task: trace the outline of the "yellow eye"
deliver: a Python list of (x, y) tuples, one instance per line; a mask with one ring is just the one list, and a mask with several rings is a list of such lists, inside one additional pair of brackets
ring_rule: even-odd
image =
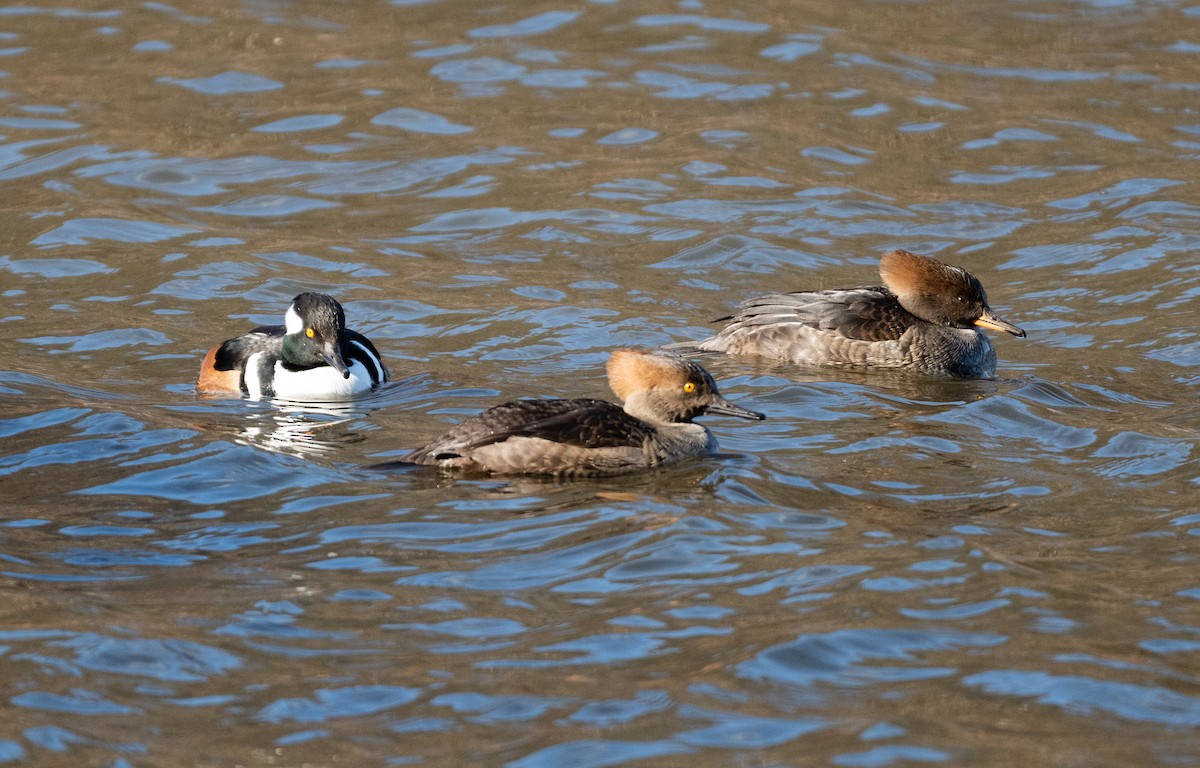
[(693, 382), (686, 382), (683, 387), (683, 390), (687, 393), (691, 393), (695, 391), (696, 387)]
[(307, 327), (305, 332), (306, 337), (311, 339), (315, 336), (315, 332), (312, 327)]

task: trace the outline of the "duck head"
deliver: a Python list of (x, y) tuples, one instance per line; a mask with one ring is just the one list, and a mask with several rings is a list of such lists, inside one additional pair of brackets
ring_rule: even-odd
[(304, 292), (295, 297), (285, 316), (285, 333), (281, 355), (285, 364), (301, 369), (329, 366), (341, 373), (344, 378), (349, 378), (350, 372), (341, 352), (345, 330), (345, 317), (343, 308), (336, 300), (325, 294), (313, 292)]
[(764, 414), (742, 408), (721, 396), (711, 375), (698, 364), (666, 351), (641, 351), (629, 349), (619, 349), (612, 354), (607, 366), (609, 382), (614, 394), (623, 401), (626, 412), (645, 421), (674, 423), (688, 422), (705, 413), (720, 414), (755, 420), (765, 419)]
[(918, 255), (902, 250), (895, 250), (883, 255), (880, 264), (880, 275), (885, 287), (895, 295), (903, 308), (918, 318), (937, 325), (958, 328), (977, 327), (1006, 332), (1023, 339), (1026, 334), (1022, 329), (996, 316), (989, 307), (985, 290), (977, 278), (965, 270), (930, 257)]

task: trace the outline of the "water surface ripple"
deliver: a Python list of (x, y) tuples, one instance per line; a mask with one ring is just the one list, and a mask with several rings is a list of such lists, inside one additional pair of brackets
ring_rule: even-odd
[[(0, 611), (0, 762), (16, 765), (579, 765), (1200, 765), (1200, 581), (1197, 576), (1199, 226), (1196, 7), (1151, 2), (679, 3), (470, 4), (459, 0), (106, 5), (85, 3), (0, 8), (0, 178), (6, 182), (0, 310)], [(934, 255), (978, 274), (999, 314), (1026, 328), (1028, 339), (998, 338), (999, 378), (971, 383), (819, 372), (751, 359), (704, 358), (726, 395), (769, 416), (761, 424), (709, 417), (722, 453), (646, 475), (590, 483), (492, 479), (373, 469), (492, 403), (522, 395), (608, 397), (602, 366), (610, 350), (701, 338), (743, 298), (768, 291), (877, 283), (878, 255), (896, 246)], [(191, 382), (209, 344), (279, 317), (300, 290), (330, 291), (381, 350), (396, 380), (354, 404), (313, 408), (197, 397)]]

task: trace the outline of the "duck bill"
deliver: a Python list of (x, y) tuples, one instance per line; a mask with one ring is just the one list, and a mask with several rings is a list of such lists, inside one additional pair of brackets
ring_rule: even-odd
[(721, 397), (717, 397), (706, 409), (706, 413), (732, 416), (752, 420), (762, 420), (766, 418), (764, 413), (752, 411), (737, 405)]
[(1013, 324), (999, 318), (992, 314), (990, 310), (985, 310), (984, 314), (974, 322), (976, 326), (996, 331), (1009, 333), (1019, 338), (1023, 338), (1027, 335), (1024, 330)]
[(343, 358), (338, 344), (328, 344), (323, 349), (321, 355), (322, 359), (330, 366), (337, 370), (347, 380), (350, 376), (350, 371)]

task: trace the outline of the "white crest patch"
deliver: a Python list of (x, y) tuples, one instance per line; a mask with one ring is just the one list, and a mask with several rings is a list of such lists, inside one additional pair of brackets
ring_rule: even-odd
[(305, 327), (305, 323), (295, 310), (293, 305), (289, 307), (285, 314), (285, 328), (287, 334), (297, 334), (302, 332)]

